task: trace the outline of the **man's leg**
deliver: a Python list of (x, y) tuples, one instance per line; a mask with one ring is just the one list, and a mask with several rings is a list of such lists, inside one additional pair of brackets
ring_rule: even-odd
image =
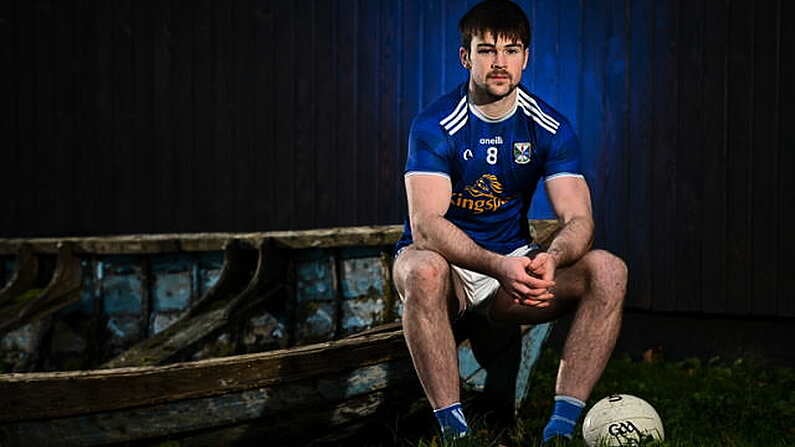
[[(571, 402), (585, 402), (602, 373), (611, 354), (620, 329), (627, 278), (627, 267), (621, 259), (605, 251), (597, 250), (588, 253), (575, 264), (556, 272), (556, 286), (553, 290), (555, 301), (547, 308), (537, 308), (513, 303), (512, 299), (500, 290), (497, 295), (491, 309), (492, 319), (528, 323), (548, 321), (576, 308), (574, 319), (566, 341), (558, 371), (555, 394), (575, 398)], [(566, 407), (564, 398), (559, 406)]]
[[(435, 252), (415, 249), (410, 247), (403, 251), (395, 262), (393, 275), (397, 289), (404, 300), (403, 323), (404, 335), (418, 376), (429, 402), (435, 411), (446, 409), (460, 402), (459, 381), (456, 346), (451, 327), (451, 318), (463, 309), (463, 302), (458, 299), (452, 284), (450, 266), (444, 258)], [(444, 425), (444, 421), (440, 419), (440, 424)]]

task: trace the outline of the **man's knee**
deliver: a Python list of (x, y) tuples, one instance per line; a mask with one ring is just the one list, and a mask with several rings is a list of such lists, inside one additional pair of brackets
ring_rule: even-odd
[(396, 267), (396, 278), (399, 291), (407, 305), (425, 304), (437, 300), (446, 300), (449, 293), (449, 282), (450, 268), (448, 262), (439, 254), (431, 251), (419, 250), (414, 250), (401, 255), (400, 263)]
[(619, 257), (605, 250), (593, 250), (587, 254), (583, 259), (586, 263), (591, 281), (591, 286), (609, 290), (608, 298), (617, 301), (623, 301), (625, 293), (628, 276), (628, 269), (626, 263)]

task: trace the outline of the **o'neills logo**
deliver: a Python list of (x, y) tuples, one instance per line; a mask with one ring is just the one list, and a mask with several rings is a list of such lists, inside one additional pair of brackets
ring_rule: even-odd
[(503, 187), (496, 176), (492, 174), (483, 174), (473, 185), (469, 185), (464, 188), (465, 193), (453, 193), (451, 199), (451, 204), (457, 207), (467, 209), (472, 211), (476, 214), (495, 211), (512, 199), (511, 197), (504, 198), (500, 197), (503, 192)]

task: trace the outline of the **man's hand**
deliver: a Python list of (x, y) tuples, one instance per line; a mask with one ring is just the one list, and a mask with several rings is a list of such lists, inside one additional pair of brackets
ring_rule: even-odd
[(555, 296), (548, 290), (555, 285), (554, 279), (555, 264), (553, 259), (547, 253), (541, 253), (533, 259), (524, 256), (518, 257), (505, 256), (500, 260), (498, 279), (503, 289), (511, 295), (515, 303), (539, 307), (549, 307), (549, 300)]

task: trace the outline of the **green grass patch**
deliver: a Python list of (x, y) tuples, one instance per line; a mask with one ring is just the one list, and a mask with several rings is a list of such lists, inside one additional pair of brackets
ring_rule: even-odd
[[(636, 362), (626, 357), (611, 361), (594, 391), (585, 411), (602, 398), (612, 393), (633, 394), (653, 404), (663, 420), (666, 438), (663, 443), (645, 443), (641, 445), (672, 447), (719, 446), (724, 447), (776, 447), (795, 446), (795, 369), (769, 366), (758, 360), (741, 359), (730, 362), (715, 358), (705, 363), (697, 359), (674, 362)], [(542, 357), (533, 380), (531, 392), (516, 421), (494, 421), (488, 413), (466, 410), (474, 433), (470, 440), (453, 444), (457, 446), (537, 446), (540, 442), (539, 436), (552, 409), (558, 355), (548, 349)], [(363, 443), (362, 445), (436, 447), (447, 445), (441, 442), (430, 409), (418, 410), (421, 416), (389, 427), (389, 439)], [(585, 446), (579, 425), (572, 447)], [(465, 408), (467, 401), (472, 395), (465, 395)]]

